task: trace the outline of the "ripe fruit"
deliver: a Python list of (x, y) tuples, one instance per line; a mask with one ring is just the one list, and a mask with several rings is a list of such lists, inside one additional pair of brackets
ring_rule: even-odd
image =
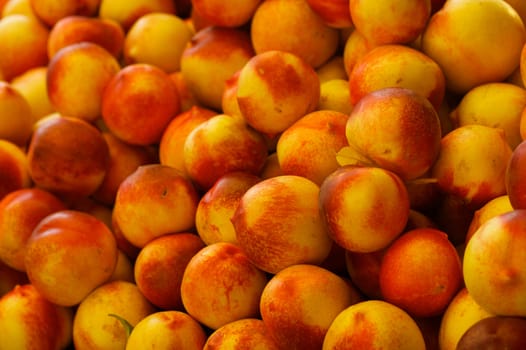
[(501, 214), (485, 222), (473, 235), (466, 246), (463, 259), (463, 270), (465, 285), (475, 301), (485, 309), (497, 315), (508, 316), (526, 316), (526, 285), (525, 272), (522, 265), (525, 258), (525, 245), (524, 233), (526, 229), (526, 210), (517, 209), (511, 212)]
[(296, 55), (285, 51), (270, 50), (252, 57), (241, 69), (237, 84), (237, 100), (241, 114), (248, 124), (257, 130), (272, 137), (282, 132), (306, 114), (312, 112), (317, 106), (320, 94), (320, 82), (315, 70), (303, 59)]
[(0, 139), (0, 166), (2, 170), (0, 173), (0, 198), (3, 198), (12, 191), (32, 186), (32, 180), (28, 171), (28, 161), (25, 153), (20, 147), (11, 142)]
[(401, 179), (395, 174), (382, 168), (345, 166), (335, 171), (325, 179), (320, 188), (319, 202), (322, 219), (331, 238), (338, 244), (347, 250), (354, 252), (373, 252), (384, 248), (394, 240), (404, 229), (408, 219), (409, 211), (409, 201), (407, 191)]
[(232, 223), (231, 219), (236, 210), (240, 200), (244, 193), (251, 187), (261, 180), (258, 176), (245, 172), (230, 172), (219, 178), (214, 184), (201, 198), (198, 205), (195, 218), (195, 223), (198, 234), (207, 245), (218, 242), (224, 242), (237, 243), (236, 232)]
[(113, 212), (112, 219), (125, 239), (135, 246), (141, 248), (153, 239), (168, 234), (188, 231), (193, 228), (195, 213), (198, 203), (198, 194), (192, 183), (181, 175), (176, 169), (159, 164), (150, 164), (139, 167), (122, 182), (117, 192)]
[(298, 264), (283, 269), (271, 278), (264, 288), (260, 302), (261, 317), (270, 335), (281, 349), (311, 349), (316, 350), (320, 349), (327, 331), (336, 316), (349, 306), (361, 300), (361, 296), (346, 280), (323, 268), (314, 265)]
[(100, 131), (91, 124), (82, 119), (57, 115), (53, 115), (42, 120), (36, 125), (28, 147), (27, 157), (31, 178), (36, 185), (57, 195), (71, 198), (85, 197), (94, 193), (103, 181), (109, 163), (109, 150), (107, 144)]
[(113, 274), (117, 261), (117, 248), (115, 239), (111, 231), (103, 222), (91, 215), (73, 210), (60, 210), (43, 218), (33, 231), (27, 242), (25, 256), (25, 267), (30, 281), (45, 298), (58, 305), (71, 306), (79, 304), (86, 296), (103, 283)]
[(217, 180), (227, 173), (240, 171), (255, 175), (259, 174), (262, 169), (267, 156), (267, 143), (261, 134), (249, 127), (241, 117), (219, 114), (198, 125), (188, 134), (184, 143), (183, 155), (185, 168), (189, 177), (198, 188), (206, 191), (212, 187)]
[(422, 36), (422, 51), (440, 65), (446, 78), (446, 86), (452, 93), (463, 94), (478, 85), (489, 82), (496, 82), (504, 80), (518, 67), (522, 48), (526, 41), (526, 30), (520, 17), (514, 9), (504, 1), (498, 0), (455, 0), (446, 2), (442, 8), (432, 15)]
[(227, 324), (217, 329), (208, 337), (203, 350), (239, 350), (247, 348), (249, 349), (270, 350), (277, 350), (279, 349), (271, 337), (266, 326), (262, 320), (254, 318), (245, 318)]
[(19, 146), (26, 146), (27, 143), (31, 135), (34, 119), (31, 108), (24, 96), (12, 85), (6, 82), (0, 82), (0, 139), (14, 143)]
[(307, 2), (313, 11), (317, 13), (328, 26), (336, 28), (348, 28), (353, 26), (353, 24), (349, 8), (349, 0), (307, 0)]
[(68, 16), (76, 15), (89, 17), (96, 15), (100, 4), (101, 0), (68, 0), (62, 1), (58, 4), (52, 0), (29, 0), (31, 7), (39, 19), (47, 25), (51, 27), (55, 25), (60, 20)]
[(523, 335), (526, 330), (526, 319), (518, 317), (493, 316), (480, 320), (468, 329), (460, 339), (457, 346), (457, 350), (465, 350), (486, 348), (515, 349), (525, 348), (526, 344)]
[(426, 349), (423, 335), (415, 321), (403, 310), (389, 303), (379, 300), (366, 300), (352, 305), (347, 308), (338, 314), (332, 323), (328, 330), (323, 343), (323, 350), (337, 349), (342, 348), (350, 349), (355, 348), (366, 349), (389, 349), (422, 350)]
[(171, 310), (155, 312), (143, 318), (135, 325), (126, 342), (126, 350), (142, 350), (149, 347), (157, 349), (177, 349), (202, 350), (206, 340), (206, 335), (205, 331), (199, 323), (185, 312)]
[(44, 66), (48, 63), (47, 50), (47, 42), (49, 34), (48, 28), (40, 22), (28, 16), (17, 14), (4, 17), (0, 21), (0, 52), (5, 53), (0, 56), (0, 70), (4, 79), (8, 81), (30, 69), (36, 67)]
[(235, 229), (238, 244), (253, 264), (264, 271), (275, 274), (286, 267), (300, 263), (313, 264), (319, 264), (326, 259), (331, 249), (332, 241), (327, 233), (320, 215), (320, 208), (318, 201), (320, 189), (315, 183), (303, 177), (292, 175), (281, 175), (258, 182), (245, 192), (240, 201), (238, 206), (231, 219)]
[(126, 33), (137, 20), (142, 16), (146, 14), (156, 12), (174, 14), (176, 10), (174, 1), (170, 0), (136, 0), (126, 1), (104, 0), (99, 0), (99, 8), (98, 17), (104, 19), (111, 19), (117, 22), (121, 25)]
[[(276, 150), (281, 170), (285, 174), (302, 176), (320, 185), (326, 177), (338, 168), (339, 166), (334, 155), (343, 147), (347, 145), (347, 140), (345, 134), (345, 129), (348, 116), (340, 112), (319, 110), (305, 115), (289, 127), (281, 134), (277, 143)], [(305, 142), (305, 140), (310, 140), (310, 142)]]
[(226, 80), (245, 65), (248, 60), (254, 55), (254, 50), (248, 33), (240, 28), (231, 28), (210, 26), (198, 31), (192, 38), (190, 44), (183, 52), (180, 63), (182, 76), (190, 92), (203, 107), (221, 111), (222, 97)]
[(120, 139), (128, 143), (138, 145), (151, 145), (159, 142), (166, 127), (180, 110), (180, 105), (176, 87), (168, 74), (153, 65), (137, 63), (126, 66), (113, 76), (106, 86), (102, 99), (102, 117), (108, 129)]
[(511, 204), (509, 196), (507, 194), (500, 196), (490, 200), (479, 209), (475, 211), (467, 231), (466, 238), (466, 244), (472, 236), (478, 229), (481, 225), (490, 219), (498, 215), (508, 212), (512, 211), (514, 209)]
[(444, 136), (441, 141), (440, 153), (432, 168), (432, 177), (437, 179), (439, 188), (446, 193), (452, 194), (462, 199), (473, 208), (477, 208), (493, 198), (505, 194), (505, 176), (508, 163), (512, 155), (512, 151), (505, 137), (503, 130), (486, 126), (473, 124), (459, 127)]
[(47, 87), (47, 66), (42, 66), (29, 69), (11, 80), (11, 86), (19, 92), (25, 99), (31, 108), (32, 114), (33, 124), (56, 111), (49, 98)]
[(58, 51), (49, 62), (47, 76), (47, 87), (50, 100), (55, 110), (65, 116), (79, 118), (91, 122), (100, 117), (104, 90), (111, 80), (119, 71), (120, 67), (116, 58), (99, 45), (89, 42), (81, 42), (64, 47)]
[(161, 164), (170, 166), (178, 170), (188, 178), (188, 173), (184, 164), (184, 144), (188, 135), (195, 127), (214, 116), (218, 114), (214, 111), (194, 105), (188, 110), (176, 115), (165, 128), (159, 144), (159, 158)]
[(388, 87), (401, 87), (413, 90), (429, 100), (437, 112), (443, 101), (445, 90), (445, 78), (439, 65), (426, 55), (415, 49), (402, 45), (391, 45), (381, 45), (370, 50), (358, 59), (349, 75), (349, 84), (351, 103), (354, 105), (368, 93)]
[(67, 46), (84, 41), (90, 42), (98, 45), (105, 49), (111, 54), (117, 58), (121, 55), (124, 43), (125, 34), (120, 24), (113, 20), (109, 19), (103, 19), (96, 17), (89, 17), (77, 15), (70, 15), (60, 19), (50, 30), (47, 46), (47, 52), (50, 59), (61, 49)]
[(211, 25), (222, 27), (238, 27), (242, 26), (250, 21), (254, 13), (260, 4), (262, 0), (242, 0), (225, 2), (220, 0), (193, 0), (192, 2), (193, 10), (198, 16)]
[(76, 310), (73, 322), (73, 341), (75, 349), (86, 350), (95, 348), (104, 349), (124, 349), (127, 341), (126, 329), (120, 319), (124, 320), (133, 327), (146, 317), (157, 311), (140, 292), (135, 284), (124, 281), (112, 281), (101, 285), (84, 298)]
[(427, 317), (441, 315), (460, 288), (462, 283), (462, 272), (461, 261), (455, 247), (448, 239), (447, 234), (439, 230), (430, 228), (421, 228), (408, 231), (395, 240), (386, 250), (382, 259), (379, 276), (380, 287), (384, 300), (389, 302), (403, 309), (413, 316), (420, 317)]
[(445, 350), (456, 350), (458, 342), (462, 336), (470, 327), (481, 319), (493, 316), (493, 314), (487, 311), (474, 301), (468, 290), (465, 288), (461, 288), (451, 301), (442, 315), (439, 331), (438, 338), (440, 349)]
[(156, 238), (146, 244), (140, 251), (134, 263), (134, 279), (140, 291), (152, 304), (161, 309), (168, 310), (182, 310), (183, 306), (181, 296), (181, 285), (185, 268), (192, 257), (200, 250), (206, 246), (197, 235), (190, 233), (177, 233)]
[[(313, 11), (307, 1), (303, 0), (267, 0), (262, 2), (253, 15), (250, 30), (251, 40), (256, 54), (261, 54), (267, 51), (275, 50), (289, 52), (297, 56), (313, 68), (318, 68), (332, 57), (338, 48), (339, 40), (338, 30), (327, 25), (317, 13)], [(306, 41), (310, 44), (305, 45)]]
[(219, 242), (207, 246), (194, 255), (188, 263), (183, 276), (181, 288), (181, 295), (184, 307), (190, 315), (204, 325), (215, 330), (231, 322), (246, 318), (258, 317), (260, 296), (267, 282), (267, 275), (255, 266), (240, 247), (231, 243)]
[[(395, 173), (405, 180), (415, 179), (425, 174), (431, 167), (437, 158), (440, 150), (441, 128), (437, 113), (432, 105), (426, 98), (410, 89), (394, 87), (374, 91), (366, 95), (354, 106), (346, 125), (346, 136), (351, 150), (359, 153), (366, 160), (360, 160), (358, 164), (378, 166)], [(351, 158), (339, 164), (356, 164), (355, 160)]]
[(378, 44), (406, 44), (415, 40), (424, 30), (431, 13), (431, 5), (429, 0), (406, 0), (402, 1), (394, 0), (384, 0), (373, 3), (367, 1), (353, 0), (349, 0), (349, 7), (352, 20), (355, 27), (368, 40)]
[(30, 284), (16, 285), (12, 290), (0, 298), (0, 331), (2, 335), (2, 349), (31, 349), (36, 347), (43, 349), (55, 349), (57, 350), (67, 348), (71, 343), (71, 335), (73, 315), (73, 309), (56, 305), (51, 302), (40, 293), (34, 285)]
[(153, 65), (161, 69), (167, 73), (171, 73), (180, 70), (180, 63), (182, 54), (187, 45), (188, 45), (193, 34), (192, 30), (184, 20), (173, 14), (161, 13), (149, 13), (140, 17), (127, 32), (124, 42), (124, 59), (127, 64), (141, 63), (145, 63)]
[(526, 90), (518, 86), (508, 83), (495, 82), (483, 84), (473, 88), (465, 94), (459, 104), (451, 113), (451, 117), (456, 125), (460, 126), (474, 124), (484, 125), (503, 129), (507, 140), (512, 150), (522, 141), (520, 133), (520, 122), (522, 113), (526, 106)]
[(0, 259), (10, 267), (20, 271), (25, 271), (25, 255), (27, 242), (36, 226), (47, 216), (57, 211), (66, 209), (65, 204), (55, 196), (48, 192), (38, 188), (26, 188), (13, 191), (9, 193), (0, 200)]

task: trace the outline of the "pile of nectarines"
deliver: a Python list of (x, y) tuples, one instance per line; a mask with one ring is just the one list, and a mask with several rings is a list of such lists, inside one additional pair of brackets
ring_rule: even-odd
[(494, 348), (525, 349), (526, 317), (526, 0), (0, 0), (0, 350), (42, 349), (327, 350), (337, 349), (442, 350)]

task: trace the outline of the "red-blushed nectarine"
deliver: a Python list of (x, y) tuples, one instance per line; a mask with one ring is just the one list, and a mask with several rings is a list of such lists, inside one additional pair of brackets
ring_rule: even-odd
[(152, 304), (161, 309), (168, 310), (183, 310), (183, 306), (181, 296), (181, 285), (184, 272), (187, 265), (191, 258), (200, 250), (205, 247), (205, 243), (196, 235), (192, 233), (177, 233), (156, 238), (145, 245), (140, 251), (134, 263), (134, 270), (135, 282), (141, 292)]
[(246, 318), (253, 318), (259, 316), (259, 305), (261, 294), (267, 282), (267, 275), (253, 264), (242, 249), (237, 245), (226, 242), (218, 242), (207, 246), (194, 255), (188, 263), (184, 272), (181, 287), (181, 295), (184, 308), (190, 315), (208, 328), (215, 330), (231, 322)]
[(20, 271), (25, 271), (25, 258), (26, 244), (33, 231), (42, 219), (51, 214), (57, 211), (66, 209), (66, 205), (59, 199), (49, 192), (41, 189), (33, 187), (12, 191), (0, 200), (0, 260), (10, 267)]
[(462, 336), (473, 324), (482, 319), (493, 316), (493, 314), (483, 308), (475, 302), (467, 289), (462, 287), (448, 305), (442, 316), (439, 332), (439, 345), (441, 350), (456, 350), (458, 342)]
[(237, 100), (240, 111), (244, 119), (255, 129), (270, 136), (278, 135), (306, 114), (314, 111), (317, 106), (320, 95), (320, 82), (315, 70), (302, 58), (287, 51), (269, 50), (254, 56), (241, 68), (237, 83)]
[[(432, 104), (422, 95), (410, 89), (399, 87), (388, 87), (373, 91), (362, 97), (354, 107), (347, 122), (346, 129), (346, 134), (350, 148), (356, 151), (366, 159), (365, 165), (375, 165), (394, 172), (405, 180), (415, 179), (425, 174), (434, 163), (440, 150), (441, 128), (438, 115)], [(355, 159), (349, 159), (348, 163), (355, 164)]]
[(505, 176), (508, 163), (512, 155), (512, 151), (505, 137), (503, 130), (483, 125), (472, 124), (455, 128), (441, 139), (440, 153), (436, 161), (432, 166), (431, 177), (437, 179), (439, 187), (443, 192), (457, 196), (472, 207), (476, 209), (491, 199), (506, 193), (505, 182)]
[(112, 219), (118, 227), (124, 238), (137, 247), (142, 248), (153, 239), (168, 234), (188, 231), (194, 227), (194, 220), (199, 198), (196, 190), (190, 181), (183, 177), (180, 172), (173, 168), (159, 164), (150, 164), (139, 167), (122, 182), (118, 189), (113, 210)]
[(349, 0), (349, 6), (350, 12), (354, 27), (360, 32), (369, 40), (375, 43), (383, 45), (388, 44), (407, 44), (415, 40), (425, 29), (431, 14), (431, 5), (430, 0), (384, 0), (373, 2), (358, 0)]
[(120, 24), (113, 20), (109, 19), (103, 19), (96, 17), (90, 17), (79, 15), (70, 15), (60, 19), (51, 27), (47, 45), (47, 52), (50, 59), (61, 49), (69, 45), (85, 41), (97, 44), (105, 49), (116, 58), (120, 58), (123, 49), (125, 37), (125, 33)]
[(195, 218), (195, 225), (199, 236), (206, 244), (210, 244), (218, 242), (224, 242), (237, 243), (236, 232), (232, 223), (231, 218), (236, 210), (240, 200), (244, 193), (251, 187), (261, 180), (258, 176), (245, 172), (229, 172), (218, 179), (214, 184), (201, 198), (198, 205)]
[(27, 242), (25, 254), (25, 264), (26, 272), (30, 281), (45, 298), (58, 305), (71, 306), (79, 304), (84, 298), (96, 288), (104, 283), (112, 274), (115, 268), (117, 260), (117, 248), (116, 241), (111, 231), (103, 222), (91, 215), (73, 210), (60, 210), (49, 215), (40, 221), (33, 231)]
[(333, 243), (324, 226), (320, 213), (320, 206), (318, 202), (320, 191), (319, 186), (306, 178), (294, 175), (280, 175), (263, 180), (254, 185), (245, 192), (241, 199), (237, 208), (232, 217), (232, 222), (236, 232), (237, 243), (257, 267), (267, 272), (275, 274), (286, 267), (300, 263), (311, 264), (319, 264), (327, 258)]
[(183, 154), (185, 168), (190, 178), (197, 188), (207, 191), (220, 177), (230, 172), (239, 171), (246, 172), (257, 176), (262, 169), (268, 154), (266, 140), (260, 133), (249, 126), (242, 117), (219, 114), (196, 126), (187, 136), (184, 143)]
[(337, 315), (328, 330), (323, 343), (322, 350), (341, 349), (365, 349), (378, 350), (382, 349), (399, 350), (426, 350), (425, 342), (421, 331), (413, 318), (403, 310), (396, 306), (387, 302), (379, 300), (366, 300), (354, 304), (345, 309)]
[(155, 312), (141, 319), (133, 328), (126, 342), (126, 350), (143, 350), (147, 348), (158, 349), (174, 349), (197, 350), (202, 350), (207, 338), (204, 328), (196, 320), (183, 311), (169, 310)]
[(50, 60), (47, 71), (47, 87), (49, 98), (55, 110), (65, 116), (81, 118), (89, 122), (93, 122), (100, 117), (104, 92), (113, 77), (119, 72), (120, 66), (116, 58), (104, 48), (92, 42), (79, 42), (60, 49)]
[(62, 197), (72, 198), (92, 195), (104, 180), (110, 158), (108, 146), (100, 131), (93, 125), (82, 119), (54, 114), (39, 121), (36, 125), (28, 147), (27, 156), (29, 173), (35, 185)]
[(310, 113), (302, 117), (284, 131), (279, 137), (276, 149), (278, 159), (281, 170), (283, 174), (303, 176), (319, 185), (322, 183), (325, 178), (339, 167), (335, 154), (343, 147), (347, 145), (347, 141), (345, 132), (348, 115), (335, 111), (323, 110), (319, 110)]
[(345, 166), (335, 171), (326, 178), (320, 187), (319, 199), (320, 215), (330, 237), (338, 244), (349, 251), (366, 253), (376, 251), (384, 248), (392, 242), (405, 228), (409, 213), (409, 201), (407, 191), (402, 180), (394, 173), (384, 169), (375, 167), (363, 167)]
[(221, 103), (221, 108), (224, 114), (236, 116), (242, 116), (237, 99), (238, 81), (241, 70), (238, 70), (229, 78), (225, 81), (225, 85), (222, 96)]
[(76, 309), (73, 322), (73, 342), (76, 350), (86, 350), (95, 348), (102, 349), (124, 349), (128, 338), (126, 329), (122, 322), (126, 321), (132, 328), (149, 315), (158, 310), (146, 300), (134, 283), (123, 281), (113, 281), (102, 284), (83, 299)]
[(26, 154), (22, 148), (15, 144), (6, 140), (0, 139), (0, 167), (2, 170), (0, 173), (0, 198), (4, 197), (12, 191), (30, 187), (32, 184), (32, 180), (29, 174), (28, 161)]
[(407, 46), (390, 44), (373, 48), (357, 60), (349, 76), (349, 86), (351, 103), (355, 105), (358, 101), (370, 92), (389, 87), (401, 87), (413, 90), (429, 100), (437, 112), (443, 101), (445, 93), (445, 78), (439, 65), (426, 55), (417, 50)]
[(379, 281), (383, 299), (403, 309), (414, 317), (429, 317), (441, 315), (461, 287), (462, 283), (462, 273), (461, 260), (455, 247), (448, 239), (447, 234), (437, 229), (429, 228), (418, 228), (406, 232), (396, 239), (386, 250), (382, 259), (379, 275)]
[(361, 296), (349, 282), (329, 271), (316, 265), (298, 264), (285, 268), (272, 277), (263, 290), (260, 302), (261, 317), (270, 335), (281, 349), (307, 349), (317, 350), (321, 348), (327, 331), (336, 316), (349, 306), (362, 300)]
[(447, 89), (454, 94), (464, 94), (472, 88), (483, 83), (504, 81), (518, 66), (522, 49), (526, 41), (526, 30), (519, 15), (506, 1), (496, 0), (455, 0), (445, 2), (443, 7), (432, 15), (422, 35), (421, 46), (423, 52), (439, 64), (446, 78)]
[(316, 12), (328, 26), (341, 29), (346, 28), (353, 27), (353, 24), (350, 12), (348, 0), (307, 0), (307, 2), (314, 12)]
[(254, 13), (262, 1), (260, 0), (238, 0), (225, 2), (221, 0), (193, 0), (192, 2), (193, 10), (210, 25), (222, 27), (240, 27), (250, 22)]
[(522, 266), (526, 253), (526, 237), (524, 233), (526, 229), (526, 209), (516, 209), (510, 212), (498, 215), (482, 224), (467, 243), (463, 258), (463, 272), (465, 285), (474, 300), (482, 307), (492, 313), (504, 316), (526, 316), (526, 272)]
[(49, 34), (49, 29), (42, 23), (31, 17), (19, 14), (13, 14), (1, 19), (0, 22), (0, 52), (4, 52), (0, 57), (0, 70), (4, 78), (8, 81), (17, 76), (32, 68), (46, 65), (48, 63), (47, 50), (47, 42)]
[(169, 123), (180, 111), (180, 104), (176, 86), (167, 73), (153, 65), (144, 63), (129, 64), (116, 73), (108, 83), (102, 96), (102, 105), (101, 109), (102, 117), (108, 129), (116, 136), (127, 143), (139, 145), (151, 145), (159, 142), (165, 129)]
[(256, 55), (269, 51), (275, 50), (289, 52), (299, 57), (309, 65), (316, 69), (327, 61), (337, 52), (339, 41), (339, 33), (337, 29), (329, 26), (324, 21), (311, 7), (306, 0), (267, 0), (262, 2), (253, 15), (250, 28), (251, 39)]
[(195, 97), (199, 104), (205, 107), (221, 112), (222, 95), (225, 88), (225, 82), (236, 72), (242, 68), (255, 53), (248, 33), (240, 28), (232, 28), (213, 26), (208, 26), (196, 32), (181, 57), (181, 73), (189, 90)]
[(246, 349), (271, 350), (280, 350), (271, 337), (265, 324), (261, 319), (253, 318), (246, 318), (231, 322), (219, 328), (209, 335), (205, 344), (202, 350), (239, 350)]
[(66, 348), (71, 344), (72, 338), (73, 309), (56, 305), (43, 296), (34, 285), (30, 284), (16, 285), (12, 290), (0, 298), (0, 332), (2, 336), (2, 343), (1, 348), (27, 350), (35, 348), (57, 350)]
[(161, 164), (170, 166), (178, 170), (188, 178), (188, 173), (184, 164), (184, 144), (188, 135), (195, 127), (219, 113), (212, 110), (195, 105), (186, 110), (176, 115), (170, 122), (164, 130), (159, 145), (159, 159)]

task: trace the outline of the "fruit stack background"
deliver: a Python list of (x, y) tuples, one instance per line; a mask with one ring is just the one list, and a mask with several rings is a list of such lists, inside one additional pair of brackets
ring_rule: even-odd
[(265, 349), (269, 350), (392, 349), (526, 349), (526, 86), (526, 0), (0, 0), (0, 350), (46, 349)]

